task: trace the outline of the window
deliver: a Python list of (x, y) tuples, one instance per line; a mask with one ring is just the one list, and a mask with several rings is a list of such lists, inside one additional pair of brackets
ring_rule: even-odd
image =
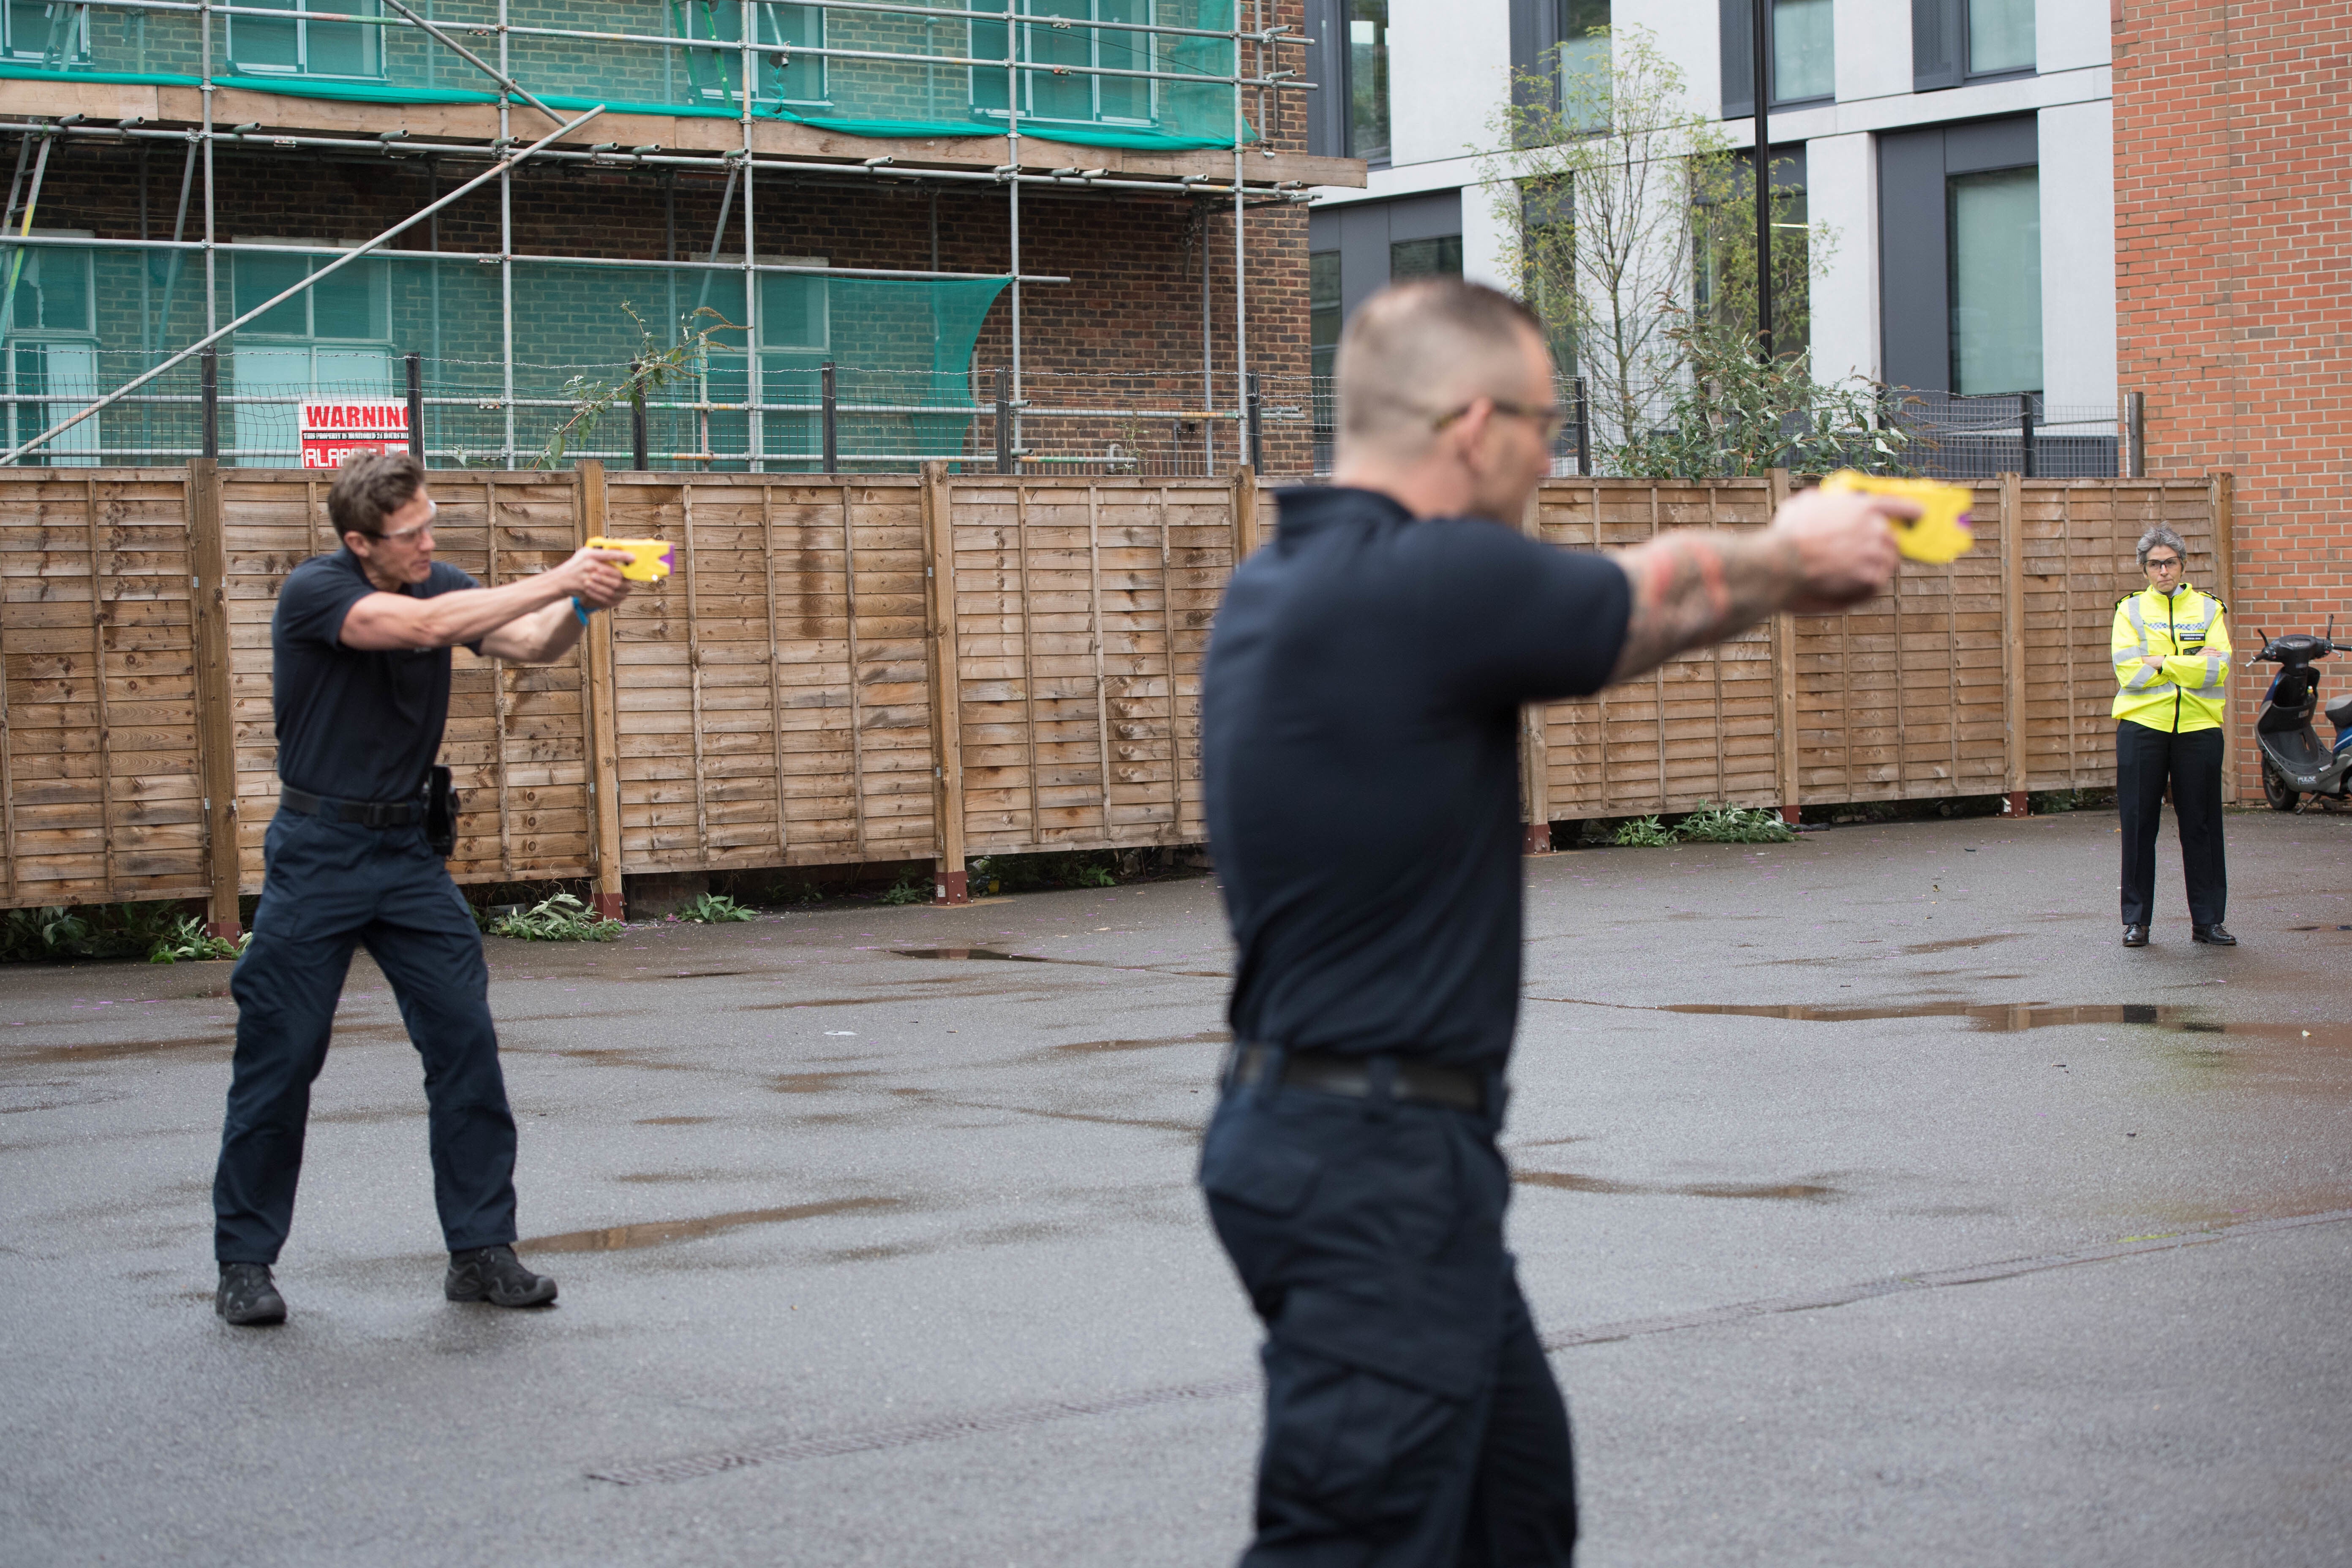
[[(389, 337), (386, 264), (370, 259), (345, 267), (314, 287), (289, 300), (239, 331), (243, 335), (282, 335), (310, 338), (383, 341)], [(233, 310), (239, 317), (327, 264), (332, 258), (296, 254), (239, 253), (233, 256)], [(298, 244), (301, 241), (265, 239), (247, 243)]]
[(47, 3), (43, 0), (0, 0), (0, 54), (10, 59), (36, 63), (56, 68), (88, 59), (89, 52), (89, 13), (88, 6)]
[[(1046, 68), (1021, 71), (1022, 115), (1064, 121), (1143, 125), (1153, 121), (1154, 81), (1149, 77), (1100, 76), (1085, 67), (1123, 71), (1164, 68), (1151, 35), (1125, 29), (1074, 26), (1079, 21), (1144, 25), (1153, 20), (1150, 0), (972, 0), (971, 10), (1047, 19), (1018, 25), (1019, 60)], [(1007, 71), (975, 66), (971, 71), (973, 108), (984, 113), (1007, 113)], [(1003, 58), (1008, 54), (1007, 22), (971, 24), (971, 54), (974, 59)]]
[(1524, 300), (1544, 323), (1548, 343), (1558, 373), (1566, 377), (1579, 373), (1571, 296), (1575, 287), (1572, 197), (1565, 181), (1532, 184), (1522, 192), (1522, 258)]
[(1388, 0), (1350, 0), (1348, 9), (1348, 64), (1350, 155), (1374, 163), (1386, 163), (1391, 155)]
[(2036, 62), (2034, 0), (1968, 0), (1968, 74), (1971, 77), (2033, 70)]
[[(761, 403), (814, 405), (822, 400), (821, 367), (830, 350), (829, 289), (824, 275), (761, 273), (756, 275)], [(704, 367), (704, 397), (714, 403), (740, 405), (750, 401), (750, 366), (741, 332), (722, 331), (710, 335), (712, 351)], [(761, 416), (761, 452), (764, 458), (806, 458), (813, 468), (822, 456), (822, 421), (819, 413), (768, 411)], [(741, 273), (701, 273), (709, 283), (707, 303), (732, 323), (746, 320)], [(743, 413), (715, 411), (709, 416), (709, 450), (750, 451), (750, 420)], [(824, 257), (761, 255), (761, 264), (819, 267), (828, 264)], [(718, 259), (740, 263), (740, 253)]]
[(2033, 72), (2036, 63), (2035, 0), (1911, 0), (1915, 91), (1955, 88), (1969, 80)]
[[(245, 465), (288, 466), (299, 450), (299, 401), (311, 397), (381, 398), (394, 395), (394, 352), (389, 343), (389, 276), (385, 263), (364, 259), (349, 265), (238, 330), (230, 361), (236, 403), (228, 406), (223, 440)], [(239, 253), (232, 255), (232, 310), (241, 316), (328, 264), (332, 258), (298, 254)], [(245, 242), (294, 245), (309, 241), (240, 236)]]
[(2036, 391), (2042, 386), (2041, 232), (2037, 167), (1953, 175), (1947, 185), (1952, 391), (1962, 395)]
[(1461, 277), (1463, 269), (1463, 240), (1459, 235), (1393, 241), (1390, 247), (1390, 272), (1391, 281), (1431, 276)]
[[(89, 251), (26, 247), (0, 248), (0, 268), (16, 273), (8, 308), (6, 352), (0, 371), (5, 392), (16, 397), (55, 400), (7, 404), (5, 426), (10, 447), (41, 434), (100, 394), (93, 310), (92, 259)], [(99, 463), (100, 415), (73, 427), (23, 461), (37, 466), (90, 466)]]
[[(1835, 96), (1833, 0), (1772, 0), (1768, 13), (1769, 80), (1773, 108), (1829, 101)], [(1754, 0), (1718, 0), (1724, 118), (1750, 117), (1754, 112)]]
[(1775, 105), (1827, 100), (1834, 97), (1834, 70), (1832, 0), (1775, 0), (1770, 32), (1772, 57), (1771, 89)]
[(1339, 250), (1310, 253), (1310, 346), (1313, 406), (1313, 431), (1317, 472), (1327, 471), (1335, 435), (1336, 390), (1331, 380), (1336, 371), (1336, 352), (1342, 324), (1341, 258)]
[[(687, 93), (709, 100), (740, 102), (740, 45), (742, 35), (742, 7), (738, 0), (674, 0), (669, 9), (672, 36), (739, 45), (737, 51), (685, 49), (668, 51), (674, 65), (687, 72)], [(824, 101), (824, 61), (822, 56), (761, 54), (757, 67), (758, 98), (770, 101), (816, 103)], [(775, 4), (764, 2), (757, 5), (757, 44), (786, 46), (788, 49), (824, 47), (823, 9), (814, 5)]]
[[(287, 20), (237, 15), (228, 18), (228, 49), (236, 70), (248, 74), (368, 78), (383, 76), (380, 26), (370, 24), (310, 19), (310, 0), (252, 0), (256, 8), (287, 12)], [(376, 0), (320, 0), (318, 10), (371, 16), (382, 14)]]
[(1611, 0), (1557, 0), (1560, 107), (1573, 129), (1602, 130), (1608, 126), (1607, 106), (1612, 96)]

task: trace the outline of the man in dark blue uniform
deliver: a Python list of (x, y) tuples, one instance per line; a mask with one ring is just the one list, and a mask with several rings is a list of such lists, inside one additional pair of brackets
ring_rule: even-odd
[(627, 593), (610, 552), (582, 550), (556, 569), (490, 590), (434, 557), (434, 506), (419, 464), (403, 453), (346, 461), (329, 495), (329, 511), (345, 548), (299, 564), (281, 586), (271, 629), (280, 802), (266, 839), (266, 874), (250, 942), (230, 981), (238, 1009), (237, 1037), (215, 1183), (216, 1312), (234, 1325), (280, 1323), (287, 1310), (270, 1275), (290, 1225), (312, 1083), (323, 1066), (336, 1006), (354, 947), (363, 943), (389, 981), (425, 1068), (436, 1200), (451, 1261), (444, 1287), (448, 1299), (520, 1307), (552, 1301), (557, 1286), (515, 1258), (514, 1133), (487, 1000), (487, 972), (476, 923), (426, 836), (426, 784), (448, 713), (452, 646), (513, 661), (551, 661), (575, 643), (588, 609), (613, 605)]
[(1517, 531), (1562, 422), (1540, 324), (1507, 295), (1452, 279), (1423, 279), (1388, 289), (1359, 309), (1339, 348), (1339, 441), (1334, 487), (1283, 493), (1278, 537), (1236, 570), (1218, 615), (1204, 669), (1204, 754), (1211, 841), (1239, 955), (1230, 1014), (1235, 1042), (1201, 1171), (1212, 1220), (1265, 1328), (1266, 1415), (1249, 1568), (1438, 1568), (1569, 1563), (1578, 1529), (1567, 1414), (1516, 1281), (1501, 1228), (1511, 1178), (1496, 1146), (1519, 984), (1521, 914), (1517, 715), (1521, 704), (1592, 692), (1790, 607), (1822, 613), (1865, 599), (1890, 581), (1896, 557), (1885, 515), (1914, 515), (1908, 504), (1806, 491), (1757, 532), (1675, 531), (1616, 557), (1557, 551)]

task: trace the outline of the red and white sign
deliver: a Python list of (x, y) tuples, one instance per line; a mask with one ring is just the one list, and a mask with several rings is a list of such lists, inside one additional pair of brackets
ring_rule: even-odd
[(304, 401), (301, 405), (301, 466), (306, 468), (336, 468), (352, 454), (376, 454), (406, 447), (409, 437), (408, 411), (404, 401), (391, 399), (352, 401)]

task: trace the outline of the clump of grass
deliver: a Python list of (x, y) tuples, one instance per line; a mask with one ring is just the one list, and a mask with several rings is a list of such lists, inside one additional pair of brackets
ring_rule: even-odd
[(528, 941), (611, 941), (624, 929), (622, 921), (597, 917), (589, 906), (569, 892), (558, 892), (529, 910), (495, 918), (486, 928), (490, 934)]
[(148, 958), (171, 942), (186, 919), (182, 905), (174, 901), (85, 906), (51, 906), (9, 910), (0, 923), (0, 962), (51, 962), (81, 958)]
[(1610, 843), (1617, 847), (1666, 847), (1675, 843), (1674, 832), (1662, 825), (1660, 818), (1655, 815), (1627, 820), (1620, 826)]
[(678, 919), (698, 923), (724, 923), (753, 921), (756, 910), (738, 904), (730, 895), (705, 893), (698, 896), (688, 909), (680, 912)]
[(1797, 836), (1774, 811), (1762, 808), (1716, 807), (1703, 803), (1701, 808), (1685, 817), (1673, 830), (1677, 839), (1686, 842), (1738, 843), (1774, 843), (1793, 841)]

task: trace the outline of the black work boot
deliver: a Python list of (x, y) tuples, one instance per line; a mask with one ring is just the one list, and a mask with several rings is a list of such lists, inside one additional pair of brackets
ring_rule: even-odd
[(534, 1307), (553, 1302), (559, 1291), (554, 1279), (533, 1273), (519, 1261), (510, 1245), (497, 1245), (453, 1253), (445, 1282), (445, 1295), (450, 1301), (484, 1301), (505, 1308)]
[(239, 1326), (264, 1326), (282, 1324), (288, 1314), (285, 1301), (274, 1285), (269, 1267), (248, 1263), (222, 1263), (219, 1267), (219, 1281), (215, 1297), (215, 1311), (229, 1324)]
[(2192, 940), (2198, 943), (2222, 946), (2236, 946), (2239, 941), (2221, 924), (2217, 922), (2210, 925), (2192, 925)]
[(2146, 923), (2127, 923), (2124, 926), (2122, 943), (2126, 948), (2138, 948), (2147, 946), (2149, 939), (2149, 929)]

